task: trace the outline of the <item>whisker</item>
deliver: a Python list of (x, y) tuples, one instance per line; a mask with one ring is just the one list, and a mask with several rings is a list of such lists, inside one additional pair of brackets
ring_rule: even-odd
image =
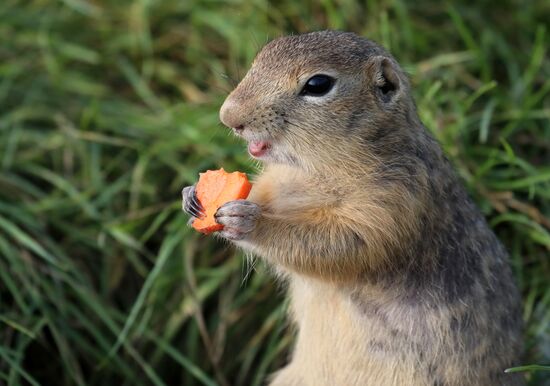
[[(207, 85), (211, 88), (216, 89), (220, 91), (223, 91), (223, 93), (228, 94), (233, 90), (222, 86), (210, 83)], [(233, 89), (237, 84), (234, 80), (228, 77), (227, 78), (232, 84)]]
[(245, 273), (243, 278), (241, 282), (241, 286), (245, 285), (254, 270), (257, 263), (257, 259), (254, 258), (253, 254), (249, 253), (246, 253), (245, 256), (246, 265), (245, 268)]

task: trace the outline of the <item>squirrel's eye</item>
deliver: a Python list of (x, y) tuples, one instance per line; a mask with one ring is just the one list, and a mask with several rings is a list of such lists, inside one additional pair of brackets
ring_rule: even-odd
[(305, 84), (300, 94), (303, 95), (316, 96), (316, 97), (324, 95), (330, 91), (334, 83), (334, 79), (329, 76), (325, 75), (315, 75), (309, 79)]

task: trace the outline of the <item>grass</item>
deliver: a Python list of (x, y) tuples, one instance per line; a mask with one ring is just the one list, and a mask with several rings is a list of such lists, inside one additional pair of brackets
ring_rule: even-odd
[(351, 30), (376, 40), (387, 46), (410, 73), (421, 118), (441, 142), (500, 239), (506, 244), (523, 297), (526, 326), (526, 363), (540, 366), (523, 368), (531, 386), (550, 385), (550, 65), (548, 58), (550, 7), (546, 1), (459, 2), (384, 0), (380, 1), (324, 0), (320, 2), (217, 0), (158, 1), (5, 0), (0, 3), (0, 321), (0, 384), (15, 385), (260, 385), (267, 374), (282, 365), (293, 339), (286, 327), (284, 295), (259, 263), (252, 271), (243, 258), (224, 245), (190, 231), (180, 210), (180, 188), (195, 182), (198, 171), (220, 167), (255, 172), (242, 146), (219, 125), (217, 110), (264, 42), (277, 35), (327, 28)]

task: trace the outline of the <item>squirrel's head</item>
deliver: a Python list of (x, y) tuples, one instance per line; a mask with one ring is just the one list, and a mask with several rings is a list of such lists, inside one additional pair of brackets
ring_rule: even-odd
[(249, 71), (232, 93), (228, 96), (220, 110), (220, 120), (247, 141), (250, 154), (261, 161), (291, 164), (306, 167), (313, 167), (325, 159), (338, 162), (368, 154), (369, 145), (376, 147), (386, 134), (406, 126), (411, 113), (415, 116), (413, 103), (409, 95), (408, 80), (397, 63), (385, 50), (375, 43), (351, 33), (332, 31), (324, 31), (279, 38), (268, 43), (256, 57)]

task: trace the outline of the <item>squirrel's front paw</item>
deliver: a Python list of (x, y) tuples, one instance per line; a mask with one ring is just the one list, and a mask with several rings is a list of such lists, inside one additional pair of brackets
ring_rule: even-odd
[(245, 200), (238, 200), (228, 202), (220, 207), (214, 215), (217, 223), (224, 225), (224, 229), (219, 233), (221, 236), (234, 241), (243, 239), (255, 228), (257, 220), (261, 211), (260, 207), (255, 203)]
[(199, 201), (198, 201), (195, 190), (195, 185), (185, 187), (182, 191), (182, 210), (188, 214), (192, 216), (190, 223), (196, 218), (202, 218), (205, 214), (204, 209)]

